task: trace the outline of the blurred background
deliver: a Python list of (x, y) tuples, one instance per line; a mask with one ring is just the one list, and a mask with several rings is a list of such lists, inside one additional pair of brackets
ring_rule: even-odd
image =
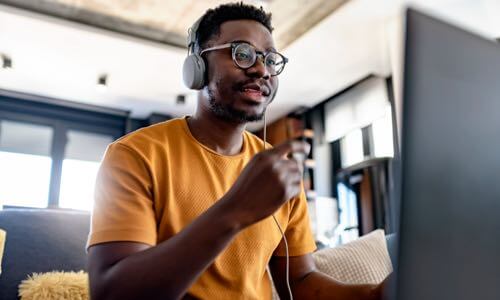
[[(184, 87), (181, 74), (182, 64), (187, 53), (186, 42), (187, 30), (206, 10), (229, 1), (161, 0), (0, 0), (0, 206), (4, 209), (24, 207), (90, 211), (92, 206), (94, 182), (99, 163), (108, 144), (127, 133), (144, 126), (193, 113), (196, 108), (196, 93)], [(268, 111), (268, 135), (271, 143), (277, 144), (287, 139), (302, 136), (308, 138), (313, 150), (308, 160), (304, 180), (314, 232), (319, 246), (332, 246), (349, 241), (376, 228), (394, 232), (394, 210), (391, 204), (391, 165), (398, 154), (404, 24), (404, 8), (410, 5), (491, 39), (500, 38), (500, 0), (309, 0), (244, 1), (261, 7), (273, 14), (274, 37), (277, 47), (291, 61), (281, 75), (278, 95)], [(263, 123), (249, 125), (249, 130), (261, 135)]]

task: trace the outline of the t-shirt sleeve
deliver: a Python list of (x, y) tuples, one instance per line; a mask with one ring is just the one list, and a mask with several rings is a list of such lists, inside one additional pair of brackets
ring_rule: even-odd
[(95, 198), (91, 222), (91, 228), (86, 248), (96, 244), (115, 241), (132, 241), (155, 245), (157, 240), (156, 221), (153, 205), (153, 190), (151, 174), (148, 164), (139, 153), (128, 146), (115, 142), (108, 147), (97, 176), (95, 191)]
[[(316, 245), (312, 234), (307, 202), (303, 189), (297, 198), (290, 200), (290, 211), (288, 224), (285, 230), (285, 234), (288, 244), (289, 256), (298, 256), (310, 253), (316, 250)], [(284, 241), (282, 240), (276, 249), (273, 255), (278, 256), (286, 256), (285, 245)]]

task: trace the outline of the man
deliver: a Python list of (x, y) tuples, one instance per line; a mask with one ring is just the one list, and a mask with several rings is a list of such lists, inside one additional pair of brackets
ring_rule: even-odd
[[(205, 13), (196, 32), (197, 42), (195, 50), (202, 58), (206, 67), (197, 110), (193, 116), (169, 121), (137, 131), (122, 138), (109, 146), (99, 174), (89, 244), (89, 268), (92, 299), (271, 299), (271, 285), (267, 270), (268, 264), (281, 299), (287, 299), (286, 253), (290, 254), (289, 273), (291, 290), (295, 299), (379, 299), (380, 287), (366, 285), (343, 285), (316, 271), (311, 253), (316, 248), (310, 231), (306, 201), (301, 186), (301, 168), (296, 160), (287, 158), (293, 153), (308, 153), (308, 145), (300, 142), (289, 142), (263, 152), (263, 141), (245, 130), (246, 123), (262, 118), (278, 87), (278, 76), (287, 60), (275, 50), (271, 32), (270, 16), (261, 9), (239, 3), (223, 5)], [(283, 242), (280, 227), (284, 231), (288, 246)]]

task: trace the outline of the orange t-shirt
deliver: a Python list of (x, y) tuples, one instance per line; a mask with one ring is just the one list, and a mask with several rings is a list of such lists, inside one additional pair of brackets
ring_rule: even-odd
[[(244, 131), (242, 151), (234, 156), (221, 155), (198, 142), (191, 134), (185, 118), (172, 120), (141, 129), (118, 140), (109, 146), (100, 169), (96, 186), (94, 207), (88, 246), (111, 241), (132, 241), (155, 245), (167, 240), (178, 233), (211, 206), (228, 191), (252, 157), (263, 149), (263, 141), (249, 132)], [(189, 289), (191, 295), (201, 299), (271, 299), (271, 286), (266, 268), (272, 255), (285, 256), (285, 250), (280, 231), (271, 216), (248, 227), (239, 233)], [(285, 232), (289, 246), (289, 254), (294, 257), (315, 251), (315, 244), (311, 232), (305, 196), (302, 192), (300, 196), (288, 201), (274, 214)]]

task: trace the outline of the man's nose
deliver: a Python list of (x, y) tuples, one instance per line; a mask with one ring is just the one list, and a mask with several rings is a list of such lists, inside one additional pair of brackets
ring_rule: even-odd
[(257, 56), (256, 60), (253, 66), (248, 69), (247, 68), (247, 73), (252, 76), (255, 77), (267, 79), (271, 78), (270, 77), (270, 73), (266, 66), (265, 65), (265, 58), (261, 56)]

